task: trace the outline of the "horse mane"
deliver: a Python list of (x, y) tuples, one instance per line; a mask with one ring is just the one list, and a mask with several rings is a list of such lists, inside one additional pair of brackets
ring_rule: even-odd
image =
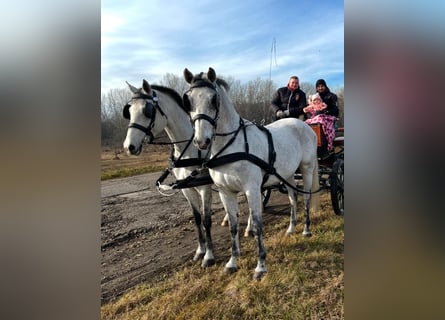
[(186, 113), (188, 113), (185, 109), (183, 103), (182, 97), (180, 96), (178, 92), (171, 88), (159, 85), (151, 85), (151, 88), (155, 90), (157, 90), (166, 94), (170, 96)]
[(221, 86), (227, 91), (229, 91), (230, 87), (228, 83), (223, 79), (219, 78), (217, 78), (216, 81), (217, 84)]

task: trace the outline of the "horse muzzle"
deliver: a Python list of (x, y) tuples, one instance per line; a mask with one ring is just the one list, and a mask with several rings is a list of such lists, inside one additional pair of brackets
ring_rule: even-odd
[(196, 138), (194, 138), (193, 141), (194, 145), (201, 150), (206, 150), (210, 147), (211, 143), (211, 139), (209, 138), (207, 138), (203, 141)]
[(135, 145), (130, 144), (127, 149), (126, 147), (125, 149), (128, 155), (135, 155), (137, 156), (141, 154), (142, 150), (142, 144), (138, 147), (133, 146)]

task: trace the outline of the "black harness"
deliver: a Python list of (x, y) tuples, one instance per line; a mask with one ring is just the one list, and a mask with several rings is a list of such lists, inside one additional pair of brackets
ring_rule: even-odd
[[(156, 118), (156, 111), (158, 110), (163, 117), (168, 118), (160, 107), (158, 102), (158, 98), (155, 91), (152, 91), (154, 95), (147, 95), (143, 93), (139, 93), (134, 95), (130, 100), (137, 99), (145, 99), (146, 101), (145, 108), (144, 106), (143, 112), (146, 117), (150, 119), (150, 124), (146, 127), (132, 121), (127, 128), (135, 128), (140, 130), (149, 136), (149, 142), (153, 141), (154, 138), (151, 130), (154, 126)], [(123, 118), (130, 120), (130, 113), (129, 109), (132, 105), (128, 102), (123, 109)]]
[[(153, 142), (154, 137), (151, 131), (155, 124), (157, 110), (166, 118), (168, 118), (159, 105), (157, 96), (155, 91), (152, 91), (154, 95), (147, 95), (140, 92), (134, 95), (131, 99), (142, 99), (147, 100), (143, 110), (145, 116), (150, 119), (150, 124), (146, 127), (132, 121), (128, 126), (128, 128), (135, 128), (145, 133), (149, 138), (148, 144), (165, 144), (161, 143)], [(171, 172), (173, 168), (189, 167), (194, 166), (202, 166), (205, 160), (201, 155), (201, 151), (198, 149), (198, 158), (181, 159), (189, 147), (193, 139), (193, 135), (189, 140), (179, 141), (183, 142), (187, 141), (187, 145), (176, 160), (174, 156), (174, 149), (172, 146), (170, 157), (169, 166), (155, 183), (159, 187)], [(207, 184), (213, 184), (209, 174), (198, 176), (198, 173), (195, 169), (190, 176), (171, 185), (174, 188), (185, 188)], [(131, 106), (130, 101), (123, 107), (123, 118), (130, 120), (130, 113), (129, 109)], [(180, 142), (170, 142), (169, 144), (173, 145)]]
[[(271, 174), (277, 175), (274, 166), (276, 155), (274, 147), (272, 135), (270, 134), (269, 130), (262, 126), (256, 125), (258, 128), (266, 134), (268, 140), (269, 152), (268, 162), (265, 161), (249, 152), (249, 147), (246, 130), (247, 126), (242, 118), (240, 116), (238, 129), (232, 132), (224, 134), (215, 133), (215, 135), (228, 135), (233, 134), (232, 138), (228, 141), (226, 145), (210, 159), (209, 159), (203, 163), (203, 168), (213, 168), (237, 161), (246, 160), (251, 162), (258, 166), (266, 172), (263, 177), (262, 186), (266, 182)], [(208, 87), (212, 89), (216, 92), (214, 104), (216, 109), (216, 114), (214, 118), (212, 118), (205, 114), (196, 114), (191, 120), (193, 126), (195, 121), (202, 119), (208, 121), (214, 128), (216, 133), (217, 123), (219, 116), (220, 97), (216, 86), (209, 82), (202, 79), (198, 79), (193, 82), (189, 90), (183, 95), (184, 106), (190, 110), (190, 102), (187, 93), (191, 91), (193, 88), (204, 87)], [(220, 156), (236, 139), (240, 131), (243, 131), (245, 152), (237, 152)]]
[[(172, 147), (170, 157), (169, 166), (159, 178), (156, 182), (156, 186), (160, 187), (164, 181), (172, 171), (173, 168), (189, 167), (194, 166), (202, 166), (205, 160), (201, 155), (201, 151), (198, 149), (198, 158), (194, 158), (182, 159), (185, 152), (190, 145), (193, 139), (193, 136), (188, 142), (186, 146), (180, 155), (176, 160), (174, 157), (174, 150)], [(204, 175), (201, 171), (193, 170), (191, 174), (187, 177), (183, 179), (180, 179), (173, 183), (168, 186), (173, 189), (178, 189), (187, 188), (210, 184), (213, 184), (213, 181), (207, 171)]]
[[(262, 186), (266, 182), (271, 174), (276, 174), (276, 170), (274, 166), (276, 158), (276, 153), (275, 153), (272, 135), (270, 134), (269, 130), (262, 126), (256, 125), (258, 128), (266, 134), (268, 140), (269, 152), (268, 162), (267, 162), (253, 154), (249, 153), (249, 146), (247, 138), (247, 134), (246, 129), (248, 125), (245, 124), (244, 120), (240, 117), (238, 129), (235, 132), (233, 136), (228, 142), (215, 156), (208, 160), (204, 162), (203, 166), (207, 168), (213, 168), (230, 163), (243, 160), (246, 160), (253, 163), (258, 166), (265, 171), (265, 175), (263, 177)], [(244, 145), (245, 149), (244, 152), (237, 152), (221, 156), (220, 154), (232, 144), (235, 140), (238, 134), (241, 130), (243, 131), (244, 141)]]

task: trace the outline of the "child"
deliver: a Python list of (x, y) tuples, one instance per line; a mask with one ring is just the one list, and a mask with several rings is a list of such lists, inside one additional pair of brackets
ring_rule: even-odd
[(336, 120), (336, 117), (331, 115), (325, 114), (327, 106), (322, 100), (319, 94), (317, 93), (309, 96), (309, 105), (302, 109), (309, 118), (304, 122), (311, 124), (319, 123), (322, 125), (322, 129), (327, 141), (327, 150), (329, 153), (332, 149), (333, 143), (335, 136), (335, 131), (334, 124)]
[(309, 104), (307, 107), (303, 108), (303, 111), (307, 114), (309, 118), (312, 118), (317, 115), (322, 114), (322, 111), (327, 108), (327, 105), (323, 102), (322, 101), (320, 96), (316, 93), (317, 94), (309, 95)]

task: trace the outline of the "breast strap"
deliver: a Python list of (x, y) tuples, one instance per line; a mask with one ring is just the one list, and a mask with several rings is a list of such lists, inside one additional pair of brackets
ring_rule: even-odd
[[(265, 133), (268, 139), (269, 155), (268, 163), (255, 155), (251, 154), (249, 151), (249, 145), (247, 139), (246, 129), (247, 127), (241, 119), (240, 123), (242, 127), (244, 135), (245, 148), (245, 152), (237, 152), (221, 156), (217, 156), (213, 157), (204, 163), (203, 166), (207, 168), (213, 168), (230, 163), (242, 160), (246, 160), (253, 163), (258, 166), (266, 172), (263, 177), (262, 186), (266, 182), (271, 174), (275, 174), (276, 172), (274, 165), (276, 158), (276, 153), (274, 148), (273, 139), (271, 134), (269, 130), (263, 126), (256, 125), (259, 129)], [(222, 149), (225, 149), (229, 146), (227, 145)], [(229, 142), (232, 143), (234, 139)]]

